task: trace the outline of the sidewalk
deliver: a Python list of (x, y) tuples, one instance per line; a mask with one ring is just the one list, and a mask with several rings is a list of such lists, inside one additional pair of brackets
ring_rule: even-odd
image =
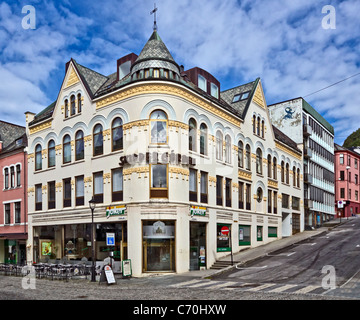
[[(262, 257), (273, 252), (280, 250), (293, 245), (294, 244), (311, 238), (312, 237), (317, 236), (330, 230), (333, 228), (352, 220), (354, 217), (348, 219), (344, 218), (340, 219), (335, 219), (329, 222), (327, 222), (321, 227), (317, 229), (311, 230), (307, 230), (289, 237), (283, 238), (258, 247), (246, 249), (237, 253), (233, 254), (233, 266), (230, 265), (219, 270), (213, 269), (201, 270), (195, 271), (191, 271), (181, 274), (185, 276), (191, 276), (204, 278), (208, 278), (214, 276), (230, 269), (235, 268), (236, 265), (245, 263)], [(231, 260), (231, 254), (219, 260), (220, 261), (224, 261), (229, 263)]]

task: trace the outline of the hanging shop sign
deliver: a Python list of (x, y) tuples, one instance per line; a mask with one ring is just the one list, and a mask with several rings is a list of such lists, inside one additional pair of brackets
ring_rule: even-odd
[(123, 166), (126, 164), (134, 165), (135, 164), (143, 164), (141, 163), (150, 164), (169, 164), (176, 165), (180, 164), (185, 165), (196, 165), (196, 159), (189, 156), (176, 153), (173, 150), (171, 153), (165, 152), (164, 153), (152, 152), (143, 153), (121, 156), (119, 159), (119, 166)]
[(106, 208), (106, 218), (109, 218), (111, 216), (118, 215), (123, 215), (125, 214), (126, 206), (110, 206)]
[(190, 209), (190, 215), (193, 216), (195, 215), (200, 216), (205, 216), (206, 214), (206, 207), (191, 206)]

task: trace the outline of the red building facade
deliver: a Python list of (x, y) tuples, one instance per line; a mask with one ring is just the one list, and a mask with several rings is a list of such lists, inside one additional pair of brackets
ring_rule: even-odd
[(336, 196), (335, 194), (336, 203), (337, 217), (349, 217), (360, 213), (360, 183), (359, 179), (360, 175), (360, 154), (352, 150), (344, 148), (338, 145), (335, 145), (335, 182)]
[(1, 185), (0, 200), (1, 211), (0, 218), (0, 262), (24, 264), (26, 261), (27, 220), (27, 154), (26, 152), (27, 140), (24, 127), (0, 121), (0, 187)]

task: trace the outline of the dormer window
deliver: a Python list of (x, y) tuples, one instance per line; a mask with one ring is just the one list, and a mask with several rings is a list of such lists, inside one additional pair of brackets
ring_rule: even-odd
[(72, 95), (70, 99), (70, 111), (71, 109), (70, 115), (72, 116), (76, 113), (75, 100), (75, 95)]
[(250, 91), (246, 92), (238, 94), (235, 95), (232, 102), (234, 103), (239, 101), (247, 99), (249, 97)]
[(159, 78), (160, 74), (159, 69), (153, 69), (153, 77), (155, 78)]
[(199, 75), (198, 76), (198, 87), (204, 91), (208, 91), (206, 89), (207, 85), (206, 80), (203, 76)]
[(218, 98), (219, 89), (218, 88), (214, 83), (211, 83), (211, 95), (216, 98)]

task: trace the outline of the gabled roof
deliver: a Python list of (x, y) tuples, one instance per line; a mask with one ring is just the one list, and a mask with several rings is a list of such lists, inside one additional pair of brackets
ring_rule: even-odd
[[(3, 143), (2, 149), (0, 153), (1, 154), (15, 150), (19, 148), (23, 148), (27, 145), (26, 132), (26, 128), (15, 124), (13, 124), (3, 121), (0, 120), (0, 139)], [(16, 143), (16, 141), (20, 139), (21, 137), (22, 139), (21, 143)]]
[[(258, 83), (259, 83), (260, 78), (257, 78), (256, 80), (240, 86), (230, 89), (227, 90), (220, 93), (220, 97), (230, 106), (234, 109), (235, 109), (238, 116), (242, 119), (244, 119), (251, 101), (252, 101), (253, 96)], [(238, 95), (239, 94), (246, 93), (244, 92), (249, 92), (249, 94), (247, 98), (236, 102), (233, 102), (234, 96)]]

